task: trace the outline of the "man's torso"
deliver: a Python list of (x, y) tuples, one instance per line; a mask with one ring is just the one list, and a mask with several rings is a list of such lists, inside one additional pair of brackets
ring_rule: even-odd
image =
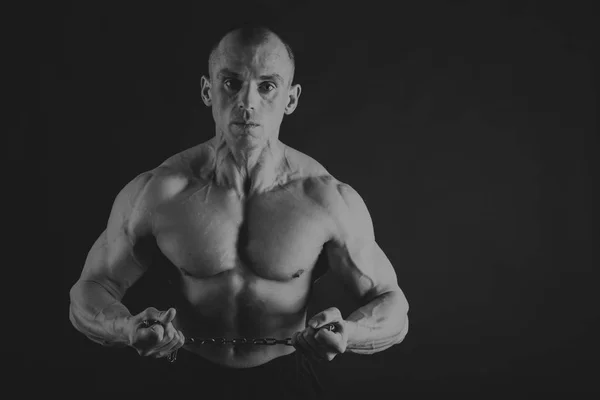
[[(186, 171), (180, 166), (167, 169), (159, 179), (171, 192), (154, 210), (152, 220), (153, 232), (159, 249), (170, 262), (165, 268), (174, 268), (178, 277), (177, 289), (185, 303), (173, 324), (187, 336), (199, 337), (252, 338), (288, 338), (305, 327), (306, 308), (312, 283), (322, 272), (313, 268), (325, 245), (335, 234), (335, 223), (328, 210), (326, 197), (335, 187), (335, 180), (327, 175), (300, 173), (291, 179), (264, 192), (241, 197), (233, 190), (217, 185), (214, 181)], [(186, 345), (186, 349), (217, 363), (233, 367), (250, 367), (262, 364), (274, 358), (295, 351), (291, 346), (223, 345)], [(193, 166), (195, 158), (193, 154), (187, 159)], [(298, 162), (311, 163), (309, 158), (301, 158)]]

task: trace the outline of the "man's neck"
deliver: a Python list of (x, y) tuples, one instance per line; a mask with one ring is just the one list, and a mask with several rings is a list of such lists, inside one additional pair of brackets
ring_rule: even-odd
[(232, 145), (222, 138), (216, 137), (211, 141), (215, 154), (215, 166), (214, 175), (216, 183), (221, 186), (228, 187), (236, 191), (240, 197), (246, 196), (268, 190), (278, 183), (282, 176), (282, 163), (284, 156), (284, 145), (277, 140), (269, 141), (263, 146), (258, 148), (240, 148)]

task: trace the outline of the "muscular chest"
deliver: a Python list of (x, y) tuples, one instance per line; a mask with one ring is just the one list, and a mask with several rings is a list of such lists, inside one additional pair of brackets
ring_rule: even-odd
[(207, 278), (236, 268), (270, 280), (287, 281), (310, 271), (320, 253), (323, 245), (331, 235), (331, 225), (325, 211), (309, 198), (293, 187), (264, 193), (242, 200), (233, 192), (214, 187), (206, 186), (191, 190), (159, 208), (155, 220), (155, 234), (161, 251), (185, 274), (200, 278)]

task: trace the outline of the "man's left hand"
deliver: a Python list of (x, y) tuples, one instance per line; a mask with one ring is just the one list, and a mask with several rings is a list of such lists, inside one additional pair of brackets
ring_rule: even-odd
[[(312, 359), (320, 362), (333, 360), (337, 355), (345, 352), (348, 340), (348, 335), (351, 322), (345, 321), (342, 317), (340, 310), (334, 307), (316, 314), (309, 320), (308, 325), (303, 331), (295, 333), (292, 338), (292, 345), (304, 355)], [(333, 330), (328, 329), (330, 325), (333, 326)]]

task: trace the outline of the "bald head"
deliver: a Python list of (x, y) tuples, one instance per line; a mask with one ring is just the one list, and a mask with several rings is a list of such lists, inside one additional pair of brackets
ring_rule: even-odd
[[(260, 25), (243, 25), (243, 26), (230, 30), (212, 47), (209, 58), (209, 75), (212, 79), (217, 65), (221, 59), (231, 52), (242, 52), (246, 50), (251, 50), (259, 46), (268, 44), (273, 47), (273, 51), (281, 56), (285, 56), (291, 67), (291, 75), (289, 81), (290, 86), (292, 84), (295, 67), (295, 60), (293, 52), (290, 46), (277, 34), (268, 28)], [(286, 51), (277, 51), (278, 47)]]
[(290, 48), (279, 36), (269, 29), (258, 26), (245, 26), (230, 31), (221, 38), (211, 53), (209, 60), (209, 76), (202, 76), (201, 81), (203, 102), (211, 108), (216, 127), (217, 136), (224, 138), (233, 146), (239, 144), (246, 148), (258, 148), (278, 139), (280, 125), (284, 115), (289, 115), (296, 109), (301, 91), (300, 84), (292, 84), (294, 72), (294, 58)]

